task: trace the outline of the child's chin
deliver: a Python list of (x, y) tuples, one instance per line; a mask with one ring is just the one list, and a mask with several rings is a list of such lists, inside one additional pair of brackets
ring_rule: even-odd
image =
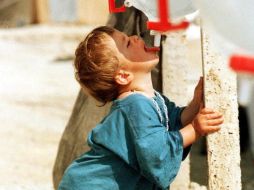
[(152, 60), (159, 59), (159, 56), (155, 53), (156, 54), (151, 54), (147, 56), (147, 58), (148, 60)]
[(146, 52), (146, 56), (150, 58), (151, 57), (153, 59), (158, 58), (158, 56), (157, 52)]
[(144, 62), (148, 63), (151, 63), (157, 65), (159, 61), (159, 57), (158, 56), (154, 57), (152, 59), (152, 57), (146, 61)]

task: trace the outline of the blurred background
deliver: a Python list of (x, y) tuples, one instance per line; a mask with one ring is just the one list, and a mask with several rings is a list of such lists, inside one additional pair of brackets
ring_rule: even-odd
[[(52, 179), (52, 170), (61, 136), (70, 116), (80, 88), (74, 77), (74, 71), (72, 65), (75, 49), (81, 39), (94, 27), (100, 25), (105, 25), (109, 17), (107, 0), (0, 0), (0, 100), (0, 156), (0, 190), (28, 189), (35, 190), (53, 190)], [(250, 129), (254, 127), (254, 123), (250, 120), (253, 116), (253, 93), (254, 85), (243, 77), (239, 76), (239, 95), (240, 99), (239, 116), (240, 121), (242, 162), (241, 161), (243, 189), (254, 190), (254, 160), (251, 154), (250, 138)], [(207, 185), (207, 169), (204, 140), (200, 140), (192, 149), (191, 164), (191, 180), (203, 185)], [(199, 29), (190, 31), (188, 44), (190, 58), (195, 68), (201, 66)]]
[(61, 1), (57, 0), (0, 0), (0, 74), (1, 78), (0, 83), (0, 145), (0, 190), (8, 190), (21, 189), (46, 190), (53, 189), (52, 180), (52, 170), (55, 159), (60, 138), (69, 118), (77, 96), (79, 91), (79, 84), (75, 81), (72, 64), (75, 48), (88, 32), (97, 25), (101, 25), (106, 23), (108, 15), (108, 6), (106, 0), (65, 0)]

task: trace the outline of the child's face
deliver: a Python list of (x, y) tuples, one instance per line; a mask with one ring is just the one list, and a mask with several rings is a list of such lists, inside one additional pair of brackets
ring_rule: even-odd
[(158, 63), (158, 57), (156, 53), (154, 52), (147, 52), (145, 49), (145, 45), (144, 41), (137, 36), (131, 36), (129, 37), (125, 34), (117, 30), (115, 30), (115, 31), (113, 34), (113, 38), (115, 42), (119, 52), (127, 59), (132, 62), (147, 62), (152, 60), (156, 60)]

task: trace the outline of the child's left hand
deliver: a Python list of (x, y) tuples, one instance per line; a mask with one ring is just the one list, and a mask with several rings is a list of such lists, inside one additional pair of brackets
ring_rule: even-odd
[(199, 108), (203, 102), (203, 77), (200, 77), (199, 81), (196, 87), (195, 88), (193, 100), (192, 100), (195, 104), (197, 108)]
[(208, 108), (200, 108), (200, 110), (199, 112), (196, 116), (192, 123), (194, 128), (198, 133), (199, 135), (203, 136), (217, 131), (221, 129), (220, 125), (224, 122), (223, 115), (220, 113)]

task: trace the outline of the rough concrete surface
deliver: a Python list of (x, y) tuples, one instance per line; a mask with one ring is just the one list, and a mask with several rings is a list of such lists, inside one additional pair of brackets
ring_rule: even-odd
[(219, 189), (224, 190), (241, 190), (241, 183), (240, 156), (240, 148), (239, 125), (238, 115), (237, 92), (236, 86), (237, 86), (236, 74), (231, 71), (227, 64), (227, 58), (220, 53), (218, 49), (216, 49), (210, 35), (203, 31), (203, 43), (204, 65), (204, 77), (205, 81), (204, 85), (205, 103), (206, 107), (216, 110), (223, 114), (224, 122), (221, 126), (221, 130), (218, 132), (207, 136), (208, 162), (208, 172), (209, 178), (208, 182), (210, 190), (215, 190)]

